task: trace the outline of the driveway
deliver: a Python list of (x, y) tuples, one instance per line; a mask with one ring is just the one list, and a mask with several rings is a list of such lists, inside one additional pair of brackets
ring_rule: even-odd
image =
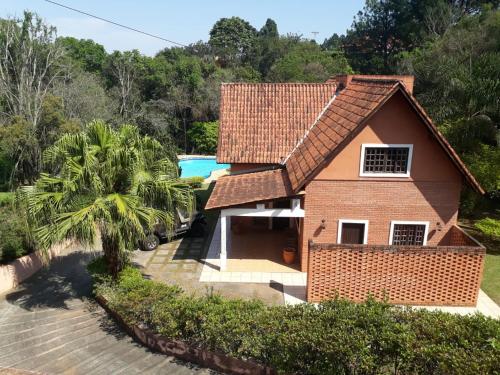
[(89, 299), (91, 289), (89, 277), (85, 270), (85, 265), (92, 257), (92, 253), (79, 251), (66, 251), (63, 256), (55, 259), (48, 268), (37, 273), (15, 290), (0, 296), (0, 373), (7, 368), (14, 368), (48, 374), (214, 374), (212, 371), (162, 355), (154, 353), (136, 343), (116, 326), (101, 308)]

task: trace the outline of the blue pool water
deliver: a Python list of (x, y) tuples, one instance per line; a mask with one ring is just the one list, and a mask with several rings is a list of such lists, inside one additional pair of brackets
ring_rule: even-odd
[(191, 159), (180, 160), (179, 165), (181, 168), (181, 177), (186, 177), (201, 176), (205, 178), (210, 177), (211, 171), (221, 169), (226, 169), (231, 166), (228, 164), (218, 164), (215, 158), (211, 159), (203, 158), (189, 158)]

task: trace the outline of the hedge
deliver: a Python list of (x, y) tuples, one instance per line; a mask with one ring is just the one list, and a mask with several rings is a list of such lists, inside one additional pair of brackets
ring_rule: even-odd
[(107, 299), (110, 307), (122, 316), (128, 324), (144, 325), (153, 331), (171, 339), (178, 339), (195, 346), (229, 355), (241, 359), (252, 359), (281, 373), (295, 374), (491, 374), (500, 372), (500, 321), (480, 315), (460, 316), (446, 313), (398, 307), (370, 299), (363, 303), (357, 304), (338, 298), (323, 302), (318, 305), (304, 304), (293, 306), (268, 306), (257, 300), (228, 299), (214, 294), (199, 296), (186, 294), (178, 287), (144, 279), (139, 271), (130, 267), (123, 271), (115, 283), (101, 273), (106, 268), (98, 261), (89, 267), (96, 281), (94, 291)]
[(182, 178), (181, 179), (182, 182), (187, 184), (193, 188), (194, 189), (201, 188), (203, 184), (204, 180), (204, 178), (200, 176), (196, 176), (192, 177)]

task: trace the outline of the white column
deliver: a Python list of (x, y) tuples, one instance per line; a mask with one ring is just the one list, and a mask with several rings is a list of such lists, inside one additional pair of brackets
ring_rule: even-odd
[[(300, 200), (298, 199), (293, 199), (289, 202), (291, 203), (290, 207), (292, 211), (294, 211), (298, 209), (300, 209)], [(290, 217), (289, 220), (289, 227), (293, 229), (294, 227), (295, 229), (295, 225), (294, 221), (297, 220), (293, 217)]]
[[(270, 217), (268, 219), (268, 229), (271, 230), (273, 229), (273, 219), (274, 218)], [(269, 208), (273, 208), (273, 202), (269, 202)]]
[(224, 213), (225, 212), (221, 211), (221, 217), (220, 215), (221, 225), (221, 240), (220, 247), (221, 245), (220, 258), (220, 271), (222, 271), (226, 270), (227, 264), (227, 218)]

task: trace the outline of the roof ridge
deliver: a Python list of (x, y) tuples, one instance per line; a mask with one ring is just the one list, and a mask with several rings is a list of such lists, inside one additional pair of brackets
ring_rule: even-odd
[(303, 82), (223, 82), (220, 84), (224, 86), (231, 85), (243, 85), (266, 86), (336, 86), (336, 83), (332, 82), (309, 82), (311, 83)]
[(382, 77), (380, 78), (367, 76), (365, 77), (359, 77), (355, 76), (351, 79), (351, 83), (353, 81), (373, 82), (392, 82), (390, 83), (397, 82), (402, 82), (402, 80), (401, 79), (393, 78)]

